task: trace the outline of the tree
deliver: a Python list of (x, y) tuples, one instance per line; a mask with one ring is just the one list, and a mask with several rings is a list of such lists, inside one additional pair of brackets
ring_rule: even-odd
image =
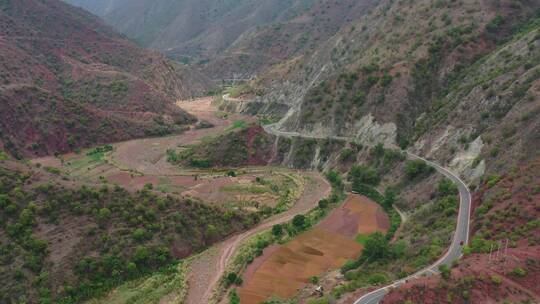
[(390, 246), (388, 241), (383, 234), (379, 232), (376, 232), (368, 236), (365, 244), (362, 255), (365, 258), (373, 260), (376, 260), (388, 258), (390, 255)]
[(147, 233), (145, 229), (143, 228), (138, 228), (134, 230), (133, 234), (132, 234), (134, 239), (137, 241), (141, 241), (147, 238)]
[(210, 224), (206, 227), (206, 233), (205, 233), (207, 238), (211, 239), (215, 239), (218, 235), (218, 231), (216, 227), (214, 225)]
[(439, 182), (437, 186), (437, 191), (439, 195), (444, 196), (455, 194), (457, 194), (458, 190), (456, 185), (451, 181), (446, 179), (444, 179)]
[(293, 219), (292, 223), (296, 228), (303, 229), (305, 224), (305, 216), (303, 215), (296, 215)]
[(425, 175), (432, 172), (434, 170), (426, 164), (423, 160), (413, 160), (411, 161), (407, 161), (405, 165), (405, 173), (408, 178), (413, 179), (420, 176)]
[(241, 277), (239, 277), (236, 273), (232, 272), (225, 277), (225, 282), (226, 286), (230, 286), (234, 284), (239, 285), (241, 285), (243, 281)]
[(321, 209), (325, 209), (327, 208), (329, 204), (328, 200), (324, 199), (320, 200), (318, 203), (318, 207)]
[(390, 208), (395, 203), (397, 194), (395, 190), (392, 188), (390, 187), (385, 189), (384, 198), (384, 199), (383, 203), (385, 208)]
[(380, 183), (380, 176), (376, 169), (368, 166), (362, 165), (353, 165), (348, 174), (348, 179), (354, 183), (358, 183), (367, 184), (375, 186)]
[(233, 289), (231, 293), (230, 292), (229, 300), (229, 304), (240, 304), (240, 299), (237, 293), (236, 289)]
[(340, 188), (343, 186), (341, 176), (339, 172), (332, 170), (331, 170), (326, 173), (326, 177), (334, 187)]
[(278, 237), (282, 236), (283, 232), (283, 226), (281, 224), (277, 224), (272, 227), (272, 234), (277, 237)]

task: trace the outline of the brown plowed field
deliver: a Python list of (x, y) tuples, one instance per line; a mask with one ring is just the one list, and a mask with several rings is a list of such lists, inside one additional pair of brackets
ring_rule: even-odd
[(389, 227), (389, 219), (379, 205), (360, 195), (351, 194), (343, 205), (332, 212), (325, 220), (309, 231), (297, 237), (283, 246), (274, 246), (266, 249), (263, 255), (254, 261), (247, 269), (244, 276), (244, 285), (239, 291), (242, 304), (252, 304), (259, 303), (273, 296), (284, 298), (291, 298), (308, 283), (310, 277), (319, 275), (330, 269), (340, 267), (346, 260), (356, 258), (360, 255), (362, 246), (354, 240), (358, 234), (368, 234), (378, 231), (385, 232)]

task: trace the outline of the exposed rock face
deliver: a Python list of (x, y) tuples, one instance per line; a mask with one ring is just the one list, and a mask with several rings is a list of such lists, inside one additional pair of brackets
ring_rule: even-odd
[(485, 169), (485, 163), (476, 163), (475, 165), (475, 161), (480, 155), (484, 144), (481, 137), (479, 137), (468, 145), (468, 149), (458, 152), (455, 156), (450, 162), (449, 167), (455, 172), (459, 173), (463, 176), (465, 176), (470, 180), (476, 179), (480, 178), (483, 174)]

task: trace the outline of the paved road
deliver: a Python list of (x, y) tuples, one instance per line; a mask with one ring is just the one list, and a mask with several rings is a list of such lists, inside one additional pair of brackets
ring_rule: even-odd
[[(379, 303), (382, 298), (386, 295), (391, 288), (396, 288), (410, 280), (422, 276), (436, 274), (440, 265), (449, 265), (454, 261), (458, 259), (462, 256), (462, 246), (468, 244), (471, 204), (471, 196), (470, 191), (465, 183), (457, 175), (435, 163), (413, 154), (407, 151), (409, 157), (415, 159), (420, 159), (454, 182), (458, 187), (460, 198), (460, 204), (457, 222), (456, 230), (454, 234), (452, 242), (446, 254), (430, 266), (417, 272), (414, 274), (384, 287), (373, 291), (357, 299), (353, 304), (374, 304)], [(281, 131), (277, 129), (277, 124), (273, 124), (264, 126), (265, 131), (275, 135), (287, 137), (299, 137), (315, 139), (322, 139), (327, 138), (350, 141), (355, 139), (354, 138), (334, 136), (328, 137), (320, 137), (309, 135), (304, 135), (297, 132), (291, 132)]]
[(454, 261), (458, 259), (462, 256), (462, 251), (463, 245), (468, 244), (468, 239), (470, 219), (471, 201), (471, 195), (467, 186), (457, 175), (433, 162), (427, 160), (414, 154), (408, 153), (409, 157), (423, 160), (429, 165), (435, 168), (437, 171), (453, 181), (458, 187), (460, 198), (460, 205), (456, 230), (454, 234), (452, 242), (446, 254), (433, 264), (425, 269), (421, 270), (414, 274), (401, 280), (397, 281), (392, 284), (373, 291), (357, 299), (353, 304), (378, 304), (391, 288), (396, 288), (410, 280), (421, 276), (439, 273), (438, 269), (440, 265), (449, 265)]

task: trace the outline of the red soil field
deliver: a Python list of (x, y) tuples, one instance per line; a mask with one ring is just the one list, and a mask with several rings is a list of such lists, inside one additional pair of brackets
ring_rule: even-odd
[(273, 296), (284, 298), (289, 298), (293, 296), (308, 283), (310, 277), (319, 275), (330, 269), (340, 267), (346, 260), (356, 258), (360, 255), (362, 246), (354, 240), (358, 233), (367, 234), (378, 231), (385, 232), (389, 226), (389, 220), (379, 205), (360, 195), (351, 194), (343, 205), (335, 210), (324, 220), (311, 230), (302, 234), (283, 246), (272, 246), (266, 249), (261, 257), (257, 258), (247, 269), (244, 276), (244, 285), (239, 291), (242, 304), (252, 304), (259, 303)]

